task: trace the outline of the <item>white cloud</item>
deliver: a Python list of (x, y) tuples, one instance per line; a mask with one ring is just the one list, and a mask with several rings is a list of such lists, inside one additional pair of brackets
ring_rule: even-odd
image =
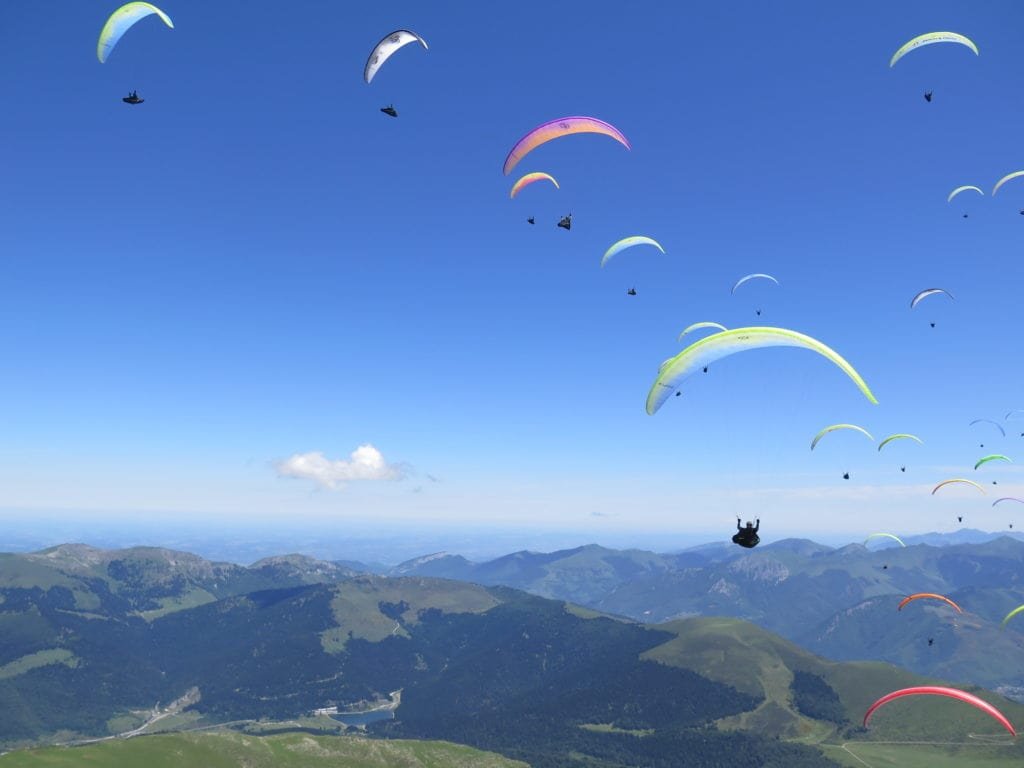
[(312, 480), (322, 487), (333, 489), (342, 488), (347, 482), (361, 480), (399, 480), (404, 478), (406, 473), (401, 465), (388, 463), (379, 450), (370, 444), (358, 446), (350, 455), (348, 459), (329, 459), (320, 452), (312, 452), (297, 454), (275, 464), (278, 476)]

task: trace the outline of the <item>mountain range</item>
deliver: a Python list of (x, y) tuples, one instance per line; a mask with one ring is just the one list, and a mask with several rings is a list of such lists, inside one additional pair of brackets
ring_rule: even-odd
[[(592, 545), (550, 553), (518, 552), (484, 563), (472, 563), (458, 556), (435, 554), (397, 565), (389, 573), (454, 579), (488, 585), (505, 585), (549, 598), (569, 601), (601, 611), (653, 624), (689, 616), (726, 616), (748, 620), (823, 656), (838, 660), (874, 659), (897, 664), (918, 673), (999, 689), (1019, 697), (1024, 687), (1024, 620), (1001, 627), (1001, 620), (1013, 608), (1024, 603), (1024, 543), (1018, 536), (993, 536), (967, 530), (954, 535), (935, 534), (907, 539), (907, 547), (894, 546), (871, 550), (858, 543), (835, 548), (800, 539), (783, 540), (748, 551), (732, 545), (708, 545), (670, 554), (610, 549)], [(940, 602), (924, 599), (897, 611), (901, 598), (920, 592), (945, 594), (962, 607), (962, 615)]]
[[(248, 567), (211, 562), (187, 553), (154, 548), (108, 551), (70, 544), (31, 554), (0, 556), (0, 737), (6, 747), (146, 731), (148, 724), (190, 728), (306, 717), (321, 707), (368, 708), (401, 691), (395, 715), (367, 726), (374, 736), (449, 741), (492, 752), (536, 766), (674, 766), (682, 753), (692, 765), (825, 766), (845, 759), (845, 744), (910, 739), (955, 741), (996, 731), (986, 716), (953, 701), (928, 699), (891, 705), (867, 732), (858, 723), (870, 701), (894, 688), (935, 682), (887, 663), (828, 661), (751, 622), (720, 615), (666, 620), (675, 607), (657, 601), (670, 598), (711, 609), (748, 611), (767, 623), (791, 612), (802, 622), (817, 609), (795, 602), (819, 591), (824, 605), (844, 578), (876, 593), (858, 598), (866, 615), (915, 569), (934, 586), (954, 578), (974, 611), (973, 589), (990, 601), (988, 582), (1011, 579), (1023, 545), (1007, 538), (982, 544), (866, 552), (790, 540), (739, 556), (713, 548), (667, 555), (586, 547), (547, 555), (520, 553), (480, 566), (449, 557), (420, 558), (385, 577), (296, 555), (264, 559)], [(594, 610), (504, 586), (480, 585), (484, 565), (492, 578), (515, 579), (534, 588), (603, 596), (593, 603), (622, 601), (621, 608)], [(975, 688), (1016, 722), (1024, 722), (1024, 706)], [(448, 565), (479, 570), (458, 580), (422, 574)], [(964, 616), (959, 634), (982, 631), (966, 626), (996, 610), (989, 604)], [(946, 621), (923, 610), (917, 617), (891, 615), (886, 621)], [(1002, 758), (1024, 759), (1024, 748), (999, 746)], [(653, 595), (639, 586), (651, 582), (678, 595)], [(871, 570), (875, 561), (892, 563), (884, 579)], [(319, 715), (320, 726), (337, 730), (338, 722)], [(628, 619), (625, 608), (645, 616), (647, 623)]]

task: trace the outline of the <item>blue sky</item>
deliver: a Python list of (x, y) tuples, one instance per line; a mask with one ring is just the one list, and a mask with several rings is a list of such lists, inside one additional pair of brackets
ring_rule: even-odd
[[(96, 35), (116, 3), (71, 1), (57, 8), (15, 0), (0, 5), (0, 97), (4, 102), (0, 214), (0, 505), (11, 520), (54, 508), (76, 519), (146, 513), (217, 522), (294, 519), (345, 525), (369, 518), (382, 524), (577, 529), (590, 540), (639, 531), (714, 532), (754, 513), (786, 533), (949, 530), (961, 512), (978, 528), (1003, 528), (1006, 515), (963, 491), (932, 499), (934, 482), (964, 473), (989, 449), (1016, 456), (1024, 421), (998, 441), (968, 421), (1024, 407), (1021, 374), (1024, 181), (987, 195), (999, 176), (1024, 167), (1020, 86), (1024, 9), (1016, 2), (597, 4), (591, 2), (291, 4), (162, 2), (176, 29), (147, 18), (127, 34), (103, 66), (95, 58)], [(679, 350), (678, 332), (696, 320), (786, 326), (817, 337), (851, 360), (881, 401), (872, 407), (839, 371), (804, 350), (768, 350), (722, 360), (651, 418), (642, 407), (659, 363)], [(569, 114), (590, 114), (617, 125), (633, 143), (631, 152), (602, 136), (575, 136), (539, 147), (515, 170), (551, 172), (562, 189), (535, 184), (512, 201), (500, 166), (513, 142), (536, 124)], [(339, 461), (367, 443), (404, 471), (404, 480), (355, 481), (334, 489), (278, 474), (277, 463), (311, 451)], [(419, 32), (431, 47), (399, 50), (368, 87), (360, 78), (366, 55), (383, 34), (403, 26)], [(810, 437), (834, 421), (861, 423), (876, 436), (914, 431), (926, 446), (890, 446), (881, 456), (856, 433), (831, 435), (811, 454)], [(889, 56), (910, 37), (931, 30), (958, 30), (979, 44), (980, 57), (955, 44), (923, 47), (889, 69)], [(632, 233), (655, 237), (668, 254), (639, 247), (598, 268), (607, 245)], [(986, 470), (1004, 496), (1024, 491), (1013, 467)], [(949, 289), (957, 299), (931, 298), (911, 313), (909, 298), (932, 285)], [(764, 271), (781, 282), (728, 289), (743, 274)], [(944, 200), (960, 184), (978, 184), (987, 196)], [(136, 108), (119, 101), (133, 87), (147, 100)], [(572, 232), (554, 227), (570, 211)], [(377, 111), (393, 102), (398, 120)]]

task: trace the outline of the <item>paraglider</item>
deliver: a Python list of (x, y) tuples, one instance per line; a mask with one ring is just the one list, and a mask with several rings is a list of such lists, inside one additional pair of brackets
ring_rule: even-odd
[(992, 505), (994, 507), (1003, 502), (1010, 501), (1019, 503), (1024, 504), (1024, 499), (1013, 497), (1003, 497), (994, 501)]
[(632, 288), (628, 289), (627, 294), (633, 296), (637, 295), (637, 291), (636, 291), (635, 287), (630, 287)]
[(928, 645), (931, 646), (932, 646), (934, 642), (934, 638), (928, 638)]
[(503, 163), (503, 174), (508, 175), (515, 166), (530, 152), (542, 144), (560, 137), (578, 133), (596, 133), (608, 136), (616, 140), (628, 149), (632, 148), (625, 136), (611, 124), (592, 117), (582, 116), (569, 116), (544, 123), (527, 132), (511, 149)]
[(953, 484), (964, 484), (969, 485), (979, 490), (982, 494), (986, 494), (984, 488), (977, 483), (967, 479), (955, 478), (942, 481), (933, 488), (931, 495), (935, 495), (937, 491), (945, 486)]
[(857, 425), (845, 424), (837, 424), (826, 427), (816, 434), (812, 440), (810, 447), (812, 451), (825, 435), (838, 430), (853, 430), (861, 433), (873, 441), (875, 439), (863, 428)]
[(904, 598), (898, 605), (898, 611), (901, 611), (903, 607), (913, 601), (926, 598), (939, 600), (944, 602), (956, 609), (958, 613), (962, 613), (962, 608), (949, 598), (943, 595), (934, 593), (917, 593)]
[(811, 337), (788, 329), (769, 327), (745, 327), (713, 334), (698, 340), (664, 363), (649, 391), (646, 403), (646, 413), (653, 415), (670, 396), (680, 383), (705, 366), (730, 355), (751, 350), (778, 346), (803, 348), (817, 353), (834, 364), (852, 380), (864, 396), (873, 404), (879, 403), (865, 381), (849, 363), (831, 348)]
[(644, 236), (631, 236), (618, 241), (608, 248), (602, 258), (600, 266), (603, 268), (606, 262), (624, 249), (640, 245), (650, 245), (654, 246), (664, 254), (665, 250), (659, 243), (651, 238)]
[(863, 724), (866, 728), (874, 712), (882, 706), (892, 701), (906, 696), (923, 695), (937, 695), (953, 698), (973, 706), (996, 720), (1013, 736), (1017, 735), (1011, 723), (1000, 711), (987, 702), (974, 695), (961, 690), (946, 687), (932, 686), (917, 686), (894, 691), (880, 698), (869, 707), (864, 716)]
[(528, 218), (527, 221), (529, 224), (534, 225), (535, 223), (535, 218), (531, 216), (531, 217)]
[(677, 341), (681, 341), (684, 336), (693, 331), (703, 329), (713, 328), (722, 331), (729, 330), (724, 326), (714, 322), (705, 321), (691, 324), (684, 329), (678, 336)]
[(558, 222), (557, 226), (564, 229), (569, 230), (571, 229), (571, 213), (570, 215), (565, 216)]
[(913, 38), (898, 49), (893, 55), (890, 61), (890, 69), (908, 53), (918, 48), (935, 43), (957, 43), (965, 46), (979, 56), (978, 47), (966, 36), (953, 32), (941, 31), (923, 34)]
[(956, 196), (965, 191), (975, 191), (984, 196), (984, 192), (979, 187), (971, 185), (964, 185), (956, 188), (948, 195), (947, 202), (951, 202)]
[(901, 472), (905, 473), (906, 469), (906, 467), (905, 466), (901, 466), (900, 469)]
[(901, 439), (909, 439), (923, 445), (923, 441), (921, 439), (914, 435), (906, 433), (896, 433), (898, 434), (889, 435), (880, 442), (877, 450), (880, 452), (888, 443)]
[(533, 172), (524, 175), (517, 180), (511, 189), (509, 197), (514, 199), (519, 192), (527, 186), (533, 183), (544, 180), (549, 181), (554, 185), (556, 189), (560, 189), (558, 182), (554, 177), (546, 173), (540, 172)]
[(140, 104), (144, 102), (144, 100), (138, 96), (137, 91), (133, 91), (127, 96), (122, 98), (122, 101), (129, 104)]
[(116, 9), (107, 20), (100, 33), (97, 44), (97, 55), (100, 62), (104, 63), (120, 39), (131, 27), (142, 19), (150, 15), (157, 15), (165, 24), (169, 28), (174, 29), (173, 21), (162, 10), (147, 2), (130, 2)]
[(922, 300), (932, 295), (943, 294), (947, 295), (950, 299), (954, 299), (953, 295), (944, 289), (938, 288), (929, 288), (921, 291), (912, 298), (910, 305), (911, 309), (915, 308)]
[[(970, 422), (969, 426), (973, 426), (980, 423), (987, 423), (992, 425), (996, 427), (1004, 438), (1006, 435), (1005, 429), (996, 421), (989, 419), (976, 419)], [(984, 447), (983, 443), (980, 447)]]
[(741, 526), (741, 519), (737, 517), (737, 533), (733, 535), (732, 540), (735, 543), (746, 548), (754, 548), (760, 541), (758, 534), (759, 526), (759, 519), (757, 519), (755, 525), (748, 521), (745, 528)]
[(1012, 464), (1012, 460), (1007, 456), (1000, 454), (991, 454), (978, 460), (974, 466), (975, 470), (987, 463), (993, 461), (1004, 461)]
[(994, 196), (1005, 183), (1011, 180), (1024, 176), (1024, 170), (1018, 170), (1010, 173), (1001, 178), (995, 185), (991, 194)]
[(926, 101), (930, 103), (932, 100), (933, 93), (930, 91), (926, 92), (925, 91), (924, 97)]
[(1002, 627), (1005, 628), (1009, 621), (1019, 614), (1024, 613), (1024, 605), (1022, 605), (1017, 607), (1012, 610), (1006, 615), (1002, 621)]
[(380, 109), (381, 112), (393, 117), (397, 117), (398, 115), (397, 111), (394, 109), (393, 105), (389, 105)]
[(842, 476), (844, 480), (849, 480), (850, 478), (850, 473), (848, 472), (844, 472), (843, 476)]
[(737, 288), (748, 281), (755, 279), (766, 279), (771, 281), (778, 285), (779, 285), (779, 281), (774, 277), (770, 275), (762, 273), (753, 273), (745, 276), (739, 279), (732, 287), (731, 292), (734, 294)]
[(865, 545), (874, 538), (887, 538), (895, 541), (902, 547), (906, 547), (905, 543), (897, 536), (891, 533), (879, 532), (877, 533), (872, 533), (865, 539), (864, 544)]
[(388, 34), (373, 48), (364, 67), (364, 81), (369, 85), (380, 68), (397, 50), (412, 42), (419, 42), (426, 51), (428, 47), (426, 41), (414, 32), (402, 29)]

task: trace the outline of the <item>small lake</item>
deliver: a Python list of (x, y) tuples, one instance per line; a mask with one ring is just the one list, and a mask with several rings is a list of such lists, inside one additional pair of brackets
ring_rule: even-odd
[(331, 718), (351, 727), (365, 726), (371, 723), (386, 720), (394, 719), (394, 709), (387, 708), (355, 713), (341, 713), (330, 716)]

